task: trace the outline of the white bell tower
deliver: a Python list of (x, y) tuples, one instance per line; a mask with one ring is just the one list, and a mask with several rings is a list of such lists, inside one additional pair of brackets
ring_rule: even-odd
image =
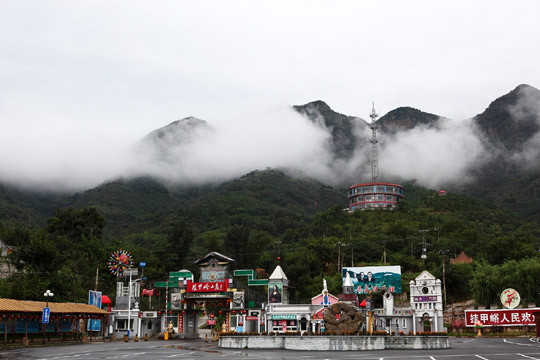
[(415, 280), (410, 280), (410, 300), (413, 317), (413, 332), (425, 331), (438, 332), (446, 331), (443, 321), (443, 305), (441, 285), (440, 279), (436, 279), (433, 275), (424, 270)]

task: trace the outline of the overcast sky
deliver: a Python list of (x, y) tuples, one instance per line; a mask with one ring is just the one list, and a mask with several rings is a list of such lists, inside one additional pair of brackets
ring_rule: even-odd
[(427, 1), (143, 1), (48, 1), (0, 0), (0, 174), (4, 179), (15, 173), (20, 177), (36, 177), (55, 163), (57, 172), (80, 173), (80, 162), (88, 162), (88, 171), (101, 166), (115, 170), (117, 163), (100, 164), (107, 155), (136, 141), (149, 132), (178, 119), (192, 115), (223, 127), (237, 115), (248, 116), (286, 106), (322, 99), (338, 112), (367, 119), (373, 100), (381, 115), (399, 106), (410, 106), (435, 114), (459, 120), (481, 113), (493, 100), (524, 82), (540, 89), (540, 1)]

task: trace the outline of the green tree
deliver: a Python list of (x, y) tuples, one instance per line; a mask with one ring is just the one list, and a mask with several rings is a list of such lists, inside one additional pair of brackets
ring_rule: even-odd
[(247, 251), (247, 247), (251, 231), (250, 229), (242, 225), (232, 225), (227, 232), (225, 238), (224, 245), (226, 253), (231, 257), (236, 260), (237, 266), (241, 268), (245, 266), (244, 255)]
[(167, 269), (175, 269), (177, 270), (186, 267), (184, 263), (185, 259), (189, 255), (191, 246), (195, 238), (195, 232), (193, 227), (188, 223), (182, 219), (178, 219), (168, 234), (165, 246), (160, 252), (160, 256)]
[(52, 234), (58, 234), (66, 236), (72, 240), (80, 239), (84, 236), (91, 238), (93, 237), (102, 238), (103, 234), (103, 230), (106, 224), (105, 219), (97, 210), (96, 208), (91, 207), (78, 210), (71, 208), (57, 210), (54, 217), (49, 219), (47, 223), (47, 231)]

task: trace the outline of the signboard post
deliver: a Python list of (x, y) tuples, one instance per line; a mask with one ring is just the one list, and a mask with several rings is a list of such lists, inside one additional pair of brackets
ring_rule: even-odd
[(43, 334), (43, 339), (42, 344), (45, 344), (46, 333), (47, 325), (49, 322), (50, 312), (50, 308), (48, 307), (44, 307), (46, 308), (43, 308), (42, 318)]

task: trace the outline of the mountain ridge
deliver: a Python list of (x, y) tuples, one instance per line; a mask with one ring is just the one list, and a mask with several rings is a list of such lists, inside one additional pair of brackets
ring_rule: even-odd
[[(135, 208), (137, 213), (149, 212), (147, 218), (151, 218), (162, 211), (171, 211), (180, 206), (179, 193), (183, 196), (181, 201), (193, 201), (197, 198), (204, 198), (201, 193), (215, 191), (216, 185), (187, 186), (172, 192), (170, 186), (150, 178), (141, 177), (133, 180), (122, 179), (111, 181), (82, 193), (73, 195), (69, 201), (54, 195), (42, 196), (32, 192), (14, 189), (0, 185), (0, 220), (41, 223), (55, 207), (72, 205), (77, 207), (99, 205), (117, 217), (116, 221), (127, 222), (136, 220), (129, 212), (113, 204), (118, 200), (128, 208)], [(528, 219), (540, 221), (540, 173), (523, 170), (513, 162), (510, 156), (494, 159), (475, 169), (476, 182), (458, 190), (470, 196), (491, 201), (502, 207), (521, 213)], [(492, 102), (485, 111), (474, 118), (479, 129), (492, 144), (508, 152), (520, 150), (519, 144), (526, 143), (520, 136), (530, 140), (537, 128), (533, 122), (538, 120), (531, 104), (520, 104), (519, 99), (525, 93), (526, 99), (534, 105), (540, 101), (540, 90), (523, 84)], [(294, 105), (293, 109), (330, 131), (334, 159), (349, 160), (357, 149), (369, 144), (369, 138), (356, 136), (360, 132), (367, 129), (367, 122), (360, 118), (337, 113), (323, 101), (319, 100), (303, 105)], [(187, 117), (150, 132), (144, 139), (158, 142), (157, 148), (166, 155), (169, 146), (181, 146), (196, 139), (197, 132), (212, 131), (212, 126), (205, 121), (194, 117)], [(393, 132), (408, 131), (418, 126), (437, 127), (440, 116), (409, 107), (400, 107), (389, 112), (379, 119), (382, 132)], [(505, 139), (509, 127), (519, 137)], [(516, 124), (515, 115), (521, 115), (524, 124)], [(343, 194), (334, 198), (345, 199)], [(339, 203), (345, 208), (346, 200)], [(311, 207), (310, 213), (317, 210)], [(94, 191), (93, 200), (89, 200)], [(139, 199), (141, 193), (145, 195)]]

